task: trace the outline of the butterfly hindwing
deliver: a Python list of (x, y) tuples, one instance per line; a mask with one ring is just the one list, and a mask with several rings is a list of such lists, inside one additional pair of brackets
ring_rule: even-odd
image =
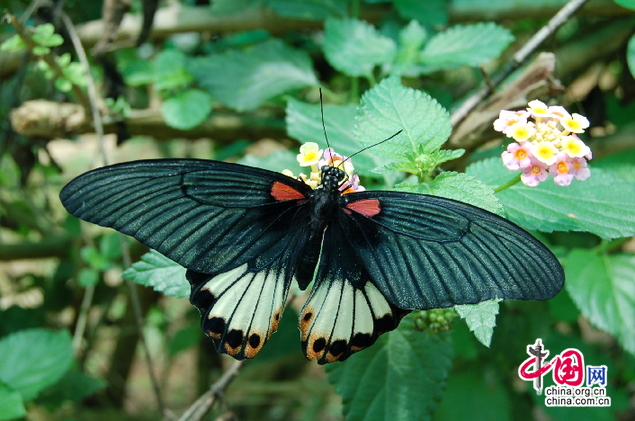
[(335, 225), (338, 235), (350, 244), (377, 287), (393, 305), (403, 309), (428, 309), (475, 303), (494, 298), (528, 300), (541, 300), (552, 298), (563, 287), (564, 275), (556, 257), (538, 240), (511, 222), (494, 214), (464, 203), (438, 197), (398, 192), (374, 191), (342, 195), (343, 206)]
[(284, 307), (292, 276), (279, 261), (257, 272), (248, 263), (224, 273), (213, 275), (188, 270), (186, 277), (192, 286), (191, 301), (201, 312), (201, 329), (214, 340), (218, 352), (228, 354), (238, 359), (253, 358), (262, 348), (266, 342), (277, 329)]
[(372, 284), (368, 275), (347, 242), (338, 237), (337, 231), (328, 227), (324, 235), (323, 246), (313, 288), (300, 313), (299, 322), (301, 333), (302, 346), (306, 356), (310, 360), (316, 359), (319, 364), (345, 360), (354, 353), (372, 345), (380, 335), (396, 328), (403, 316), (408, 313), (390, 304), (379, 290)]

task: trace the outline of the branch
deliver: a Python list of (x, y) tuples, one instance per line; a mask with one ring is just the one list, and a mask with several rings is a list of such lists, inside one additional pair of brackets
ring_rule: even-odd
[[(286, 136), (283, 120), (270, 114), (248, 115), (226, 112), (214, 112), (212, 116), (195, 128), (184, 131), (167, 126), (159, 109), (145, 109), (143, 110), (132, 110), (127, 118), (111, 119), (104, 122), (104, 133), (117, 133), (118, 127), (117, 123), (123, 121), (131, 135), (145, 135), (160, 139), (183, 138), (210, 138), (223, 142), (234, 141), (238, 138), (257, 140), (268, 137), (280, 139)], [(28, 137), (52, 138), (73, 136), (93, 132), (94, 128), (80, 105), (69, 103), (60, 103), (44, 100), (30, 100), (11, 110), (11, 123), (14, 131)]]
[(62, 13), (62, 20), (64, 24), (84, 70), (86, 81), (91, 113), (92, 113), (92, 120), (95, 131), (97, 135), (101, 154), (104, 160), (104, 164), (108, 162), (104, 141), (104, 132), (103, 123), (99, 107), (99, 97), (95, 83), (91, 71), (87, 56), (73, 24), (69, 17), (64, 13)]
[(199, 421), (210, 409), (217, 399), (221, 397), (224, 390), (237, 375), (245, 360), (240, 361), (235, 361), (210, 388), (210, 389), (193, 403), (179, 419), (179, 421)]
[(471, 111), (483, 100), (490, 94), (492, 89), (498, 86), (510, 76), (514, 71), (520, 67), (535, 50), (565, 22), (589, 0), (571, 0), (543, 27), (519, 49), (505, 69), (503, 70), (492, 79), (492, 88), (487, 84), (466, 100), (459, 108), (452, 113), (451, 118), (453, 127), (455, 127), (464, 120)]

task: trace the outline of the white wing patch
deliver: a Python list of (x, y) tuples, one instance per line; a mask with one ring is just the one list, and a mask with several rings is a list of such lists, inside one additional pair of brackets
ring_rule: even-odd
[(344, 360), (353, 354), (373, 344), (380, 335), (395, 328), (404, 314), (389, 304), (381, 293), (370, 281), (361, 288), (356, 288), (347, 280), (339, 278), (331, 282), (321, 282), (314, 287), (301, 312), (299, 321), (303, 348), (309, 360), (317, 359), (320, 364)]
[[(202, 314), (202, 330), (213, 339), (219, 352), (226, 353), (238, 359), (253, 358), (262, 348), (264, 344), (278, 328), (289, 287), (289, 281), (279, 278), (284, 277), (284, 271), (277, 271), (270, 268), (258, 272), (250, 271), (247, 264), (214, 276), (206, 275), (208, 279), (192, 295), (191, 301), (198, 307)], [(205, 275), (200, 274), (190, 276)]]

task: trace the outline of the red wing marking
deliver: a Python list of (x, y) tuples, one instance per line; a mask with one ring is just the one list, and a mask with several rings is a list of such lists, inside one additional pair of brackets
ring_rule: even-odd
[(288, 185), (277, 181), (272, 184), (271, 190), (271, 196), (278, 201), (297, 200), (302, 199), (306, 199), (305, 195), (299, 191), (292, 187)]
[(349, 212), (354, 211), (368, 217), (373, 217), (380, 213), (381, 211), (380, 201), (377, 199), (368, 199), (364, 200), (361, 200), (347, 204), (343, 211)]

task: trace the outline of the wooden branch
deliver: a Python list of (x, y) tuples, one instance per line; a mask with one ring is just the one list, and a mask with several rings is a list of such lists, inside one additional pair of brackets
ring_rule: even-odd
[[(143, 135), (152, 136), (158, 139), (187, 138), (193, 139), (202, 138), (211, 138), (218, 141), (227, 142), (242, 138), (256, 140), (268, 137), (277, 139), (286, 137), (283, 119), (269, 115), (243, 115), (227, 112), (217, 112), (198, 126), (190, 130), (184, 131), (167, 126), (159, 110), (152, 109), (132, 110), (128, 118), (122, 119), (111, 119), (104, 122), (104, 133), (117, 133), (119, 123), (123, 121), (131, 135)], [(11, 111), (11, 123), (14, 131), (25, 136), (47, 138), (66, 137), (95, 132), (93, 127), (81, 106), (71, 103), (60, 103), (44, 100), (30, 100)]]

